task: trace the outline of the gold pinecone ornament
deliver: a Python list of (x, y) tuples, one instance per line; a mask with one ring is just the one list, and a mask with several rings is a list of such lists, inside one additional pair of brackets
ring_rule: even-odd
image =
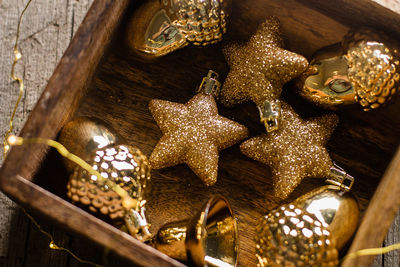
[(358, 222), (359, 212), (357, 202), (351, 194), (343, 191), (339, 186), (328, 185), (317, 189), (299, 198), (292, 203), (284, 205), (270, 212), (260, 220), (260, 222), (256, 229), (256, 256), (258, 260), (258, 266), (262, 267), (267, 266), (336, 266), (338, 263), (338, 252), (354, 233)]
[(165, 55), (190, 44), (198, 46), (204, 46), (215, 43), (222, 40), (222, 36), (226, 31), (226, 20), (230, 4), (230, 0), (150, 0), (143, 4), (133, 15), (128, 25), (127, 40), (131, 49), (151, 57), (157, 57)]
[[(113, 131), (98, 120), (81, 117), (70, 122), (65, 126), (60, 135), (60, 141), (73, 153), (83, 158), (95, 171), (99, 172), (104, 181), (100, 181), (98, 177), (94, 175), (90, 175), (87, 171), (78, 166), (67, 165), (72, 172), (67, 187), (67, 196), (71, 199), (73, 203), (78, 204), (87, 208), (92, 212), (110, 218), (112, 222), (117, 228), (124, 224), (131, 235), (140, 240), (144, 241), (150, 238), (149, 227), (145, 215), (145, 206), (144, 193), (147, 185), (147, 181), (150, 180), (150, 166), (146, 157), (141, 151), (134, 147), (129, 145), (112, 143), (122, 139), (116, 135), (111, 134)], [(136, 204), (134, 208), (127, 209), (123, 204), (123, 200), (119, 194), (105, 182), (107, 180), (123, 189)]]
[(357, 103), (360, 104), (364, 111), (378, 108), (389, 101), (394, 94), (399, 91), (400, 81), (400, 68), (399, 64), (400, 57), (398, 44), (383, 34), (364, 28), (356, 32), (352, 31), (345, 36), (342, 42), (328, 46), (317, 51), (311, 60), (309, 68), (304, 72), (298, 80), (299, 93), (308, 100), (326, 108), (335, 109), (341, 106)]

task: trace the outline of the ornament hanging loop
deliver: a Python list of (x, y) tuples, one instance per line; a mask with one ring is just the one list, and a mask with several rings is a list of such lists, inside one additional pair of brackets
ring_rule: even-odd
[(279, 119), (281, 111), (281, 107), (279, 101), (273, 102), (266, 100), (261, 108), (259, 105), (258, 107), (260, 115), (260, 122), (264, 124), (267, 132), (272, 132), (278, 130), (279, 126)]
[(339, 166), (334, 162), (332, 167), (330, 169), (330, 176), (326, 180), (327, 183), (332, 184), (338, 186), (343, 190), (345, 191), (349, 191), (352, 187), (354, 182), (354, 177), (353, 177), (347, 173), (344, 169)]
[(205, 93), (203, 94), (211, 95), (217, 100), (219, 99), (221, 84), (218, 80), (219, 76), (219, 74), (211, 70), (210, 69), (206, 77), (204, 77), (197, 91), (197, 93)]

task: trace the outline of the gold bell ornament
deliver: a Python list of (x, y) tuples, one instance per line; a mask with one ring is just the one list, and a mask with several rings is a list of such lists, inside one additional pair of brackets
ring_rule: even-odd
[(342, 42), (323, 48), (315, 53), (310, 63), (309, 67), (300, 77), (297, 82), (301, 96), (316, 104), (329, 109), (336, 109), (341, 106), (357, 103), (360, 104), (364, 111), (375, 109), (387, 102), (398, 91), (400, 76), (399, 62), (400, 56), (397, 45), (391, 40), (384, 35), (373, 32), (367, 29), (363, 29), (358, 32), (349, 32), (344, 38)]
[(179, 260), (187, 262), (192, 266), (196, 266), (201, 267), (205, 266), (214, 267), (232, 267), (237, 266), (238, 256), (238, 232), (237, 225), (230, 206), (226, 199), (218, 194), (210, 198), (196, 215), (190, 219), (166, 224), (158, 232), (152, 241), (152, 246), (171, 257)]
[(226, 31), (226, 19), (230, 0), (151, 0), (145, 2), (133, 15), (128, 25), (127, 34), (127, 41), (130, 48), (134, 50), (148, 55), (152, 57), (159, 57), (191, 44), (198, 46), (204, 46), (215, 43), (222, 40), (222, 36)]
[[(119, 187), (119, 191), (103, 181), (99, 181), (98, 177), (91, 175), (85, 170), (78, 166), (66, 160), (66, 165), (71, 174), (67, 186), (67, 195), (72, 201), (86, 207), (92, 212), (110, 219), (115, 226), (120, 227), (124, 224), (130, 234), (141, 241), (150, 239), (149, 227), (145, 215), (145, 201), (143, 197), (147, 182), (150, 178), (150, 168), (146, 156), (133, 146), (124, 144), (124, 140), (102, 121), (94, 118), (78, 117), (65, 125), (60, 134), (59, 141), (71, 152), (84, 160), (107, 181), (111, 181), (115, 185)], [(120, 194), (122, 190), (133, 202), (129, 209)]]
[(256, 256), (258, 260), (258, 266), (336, 266), (338, 263), (338, 252), (354, 234), (358, 223), (359, 215), (358, 203), (354, 197), (348, 190), (352, 183), (352, 176), (345, 175), (341, 177), (342, 181), (346, 181), (350, 180), (350, 185), (345, 186), (338, 180), (327, 180), (331, 185), (322, 186), (300, 197), (290, 204), (285, 204), (271, 211), (265, 216), (261, 220), (256, 230)]

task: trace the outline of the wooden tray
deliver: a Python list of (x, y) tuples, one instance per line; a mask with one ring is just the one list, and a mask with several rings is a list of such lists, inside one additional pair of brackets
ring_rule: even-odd
[[(125, 27), (127, 20), (140, 1), (117, 0), (96, 0), (91, 8), (56, 69), (47, 86), (21, 133), (25, 137), (42, 137), (56, 139), (60, 130), (66, 122), (75, 116), (86, 115), (99, 117), (107, 122), (132, 144), (141, 149), (146, 155), (150, 155), (161, 134), (148, 109), (148, 103), (153, 97), (184, 103), (192, 97), (203, 76), (211, 69), (217, 71), (224, 80), (229, 69), (221, 52), (222, 45), (232, 41), (245, 41), (254, 33), (257, 27), (268, 15), (277, 15), (281, 21), (286, 48), (309, 57), (318, 48), (340, 41), (349, 28), (366, 25), (385, 31), (394, 38), (400, 37), (400, 15), (370, 0), (360, 1), (336, 1), (334, 6), (327, 1), (300, 0), (274, 1), (260, 0), (234, 1), (227, 35), (223, 43), (203, 48), (187, 47), (157, 60), (147, 61), (136, 56), (125, 45)], [(340, 123), (328, 145), (332, 158), (357, 178), (353, 190), (358, 198), (363, 215), (361, 224), (349, 251), (380, 245), (400, 205), (400, 152), (394, 155), (399, 144), (400, 128), (400, 99), (396, 96), (389, 105), (376, 111), (366, 113), (357, 109), (340, 112)], [(209, 196), (216, 193), (222, 194), (230, 201), (238, 219), (240, 235), (240, 254), (239, 266), (254, 266), (254, 230), (257, 219), (281, 203), (273, 197), (271, 175), (268, 167), (243, 156), (236, 145), (220, 153), (219, 176), (217, 184), (207, 189), (188, 167), (183, 165), (152, 172), (151, 191), (148, 195), (147, 214), (153, 234), (164, 223), (193, 216)], [(42, 145), (31, 145), (11, 149), (0, 172), (0, 188), (15, 201), (35, 212), (51, 219), (63, 226), (108, 248), (137, 264), (145, 266), (184, 266), (70, 203), (66, 196), (66, 186), (68, 175), (60, 157), (53, 151)], [(258, 121), (258, 112), (252, 103), (229, 109), (219, 106), (220, 114), (249, 126), (251, 137), (265, 130)], [(293, 86), (289, 84), (284, 87), (283, 97), (301, 114), (306, 117), (317, 115), (325, 112), (305, 102), (295, 94)], [(288, 201), (323, 184), (323, 180), (306, 178), (290, 197)], [(371, 262), (371, 257), (366, 257), (346, 262), (345, 266), (364, 266)]]

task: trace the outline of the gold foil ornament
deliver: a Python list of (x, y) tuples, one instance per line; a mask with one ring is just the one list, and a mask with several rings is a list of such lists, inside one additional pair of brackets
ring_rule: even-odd
[(147, 182), (150, 178), (150, 166), (146, 157), (136, 148), (132, 146), (123, 144), (122, 138), (115, 134), (111, 128), (103, 123), (99, 120), (85, 117), (79, 117), (66, 125), (61, 132), (60, 137), (60, 142), (65, 146), (74, 154), (78, 155), (91, 165), (94, 170), (99, 172), (104, 179), (108, 179), (120, 187), (127, 192), (131, 199), (137, 203), (133, 208), (127, 209), (119, 194), (111, 187), (98, 179), (95, 175), (91, 175), (85, 170), (78, 166), (69, 164), (67, 166), (72, 173), (67, 185), (67, 195), (74, 203), (78, 203), (86, 207), (92, 212), (109, 218), (116, 226), (120, 226), (124, 223), (129, 233), (137, 239), (144, 241), (150, 239), (149, 227), (145, 215), (145, 206), (144, 193)]
[(219, 115), (216, 103), (213, 95), (217, 96), (219, 91), (218, 75), (214, 72), (210, 71), (207, 77), (204, 78), (199, 90), (200, 92), (185, 104), (181, 104), (162, 100), (152, 100), (149, 105), (150, 110), (159, 127), (163, 133), (163, 135), (151, 154), (149, 161), (150, 161), (152, 168), (157, 169), (173, 166), (183, 163), (187, 164), (206, 185), (213, 185), (217, 180), (219, 151), (233, 145), (247, 137), (248, 131), (246, 127), (240, 124)]
[(307, 177), (327, 177), (330, 173), (333, 163), (325, 147), (338, 122), (338, 117), (333, 114), (326, 115), (305, 120), (300, 117), (293, 109), (290, 105), (282, 101), (281, 104), (281, 122), (278, 130), (252, 138), (242, 143), (240, 147), (242, 153), (247, 156), (270, 166), (272, 173), (274, 192), (275, 195), (281, 198), (286, 198), (302, 180)]
[(346, 243), (354, 233), (357, 227), (359, 216), (359, 210), (357, 202), (351, 193), (344, 191), (340, 186), (328, 185), (316, 189), (299, 198), (292, 203), (283, 205), (271, 211), (261, 219), (256, 229), (256, 255), (259, 267), (270, 266), (338, 266), (338, 252)]
[(236, 222), (229, 204), (226, 199), (221, 196), (217, 195), (212, 197), (206, 202), (201, 210), (192, 219), (167, 224), (162, 227), (152, 241), (153, 246), (162, 252), (176, 259), (188, 262), (191, 266), (204, 267), (202, 266), (225, 267), (233, 267), (237, 266), (238, 256), (238, 232)]
[(247, 43), (242, 45), (234, 44), (227, 46), (224, 50), (225, 57), (230, 67), (230, 71), (223, 85), (221, 92), (221, 101), (224, 105), (229, 106), (247, 101), (251, 101), (255, 103), (259, 109), (261, 122), (265, 125), (267, 132), (277, 130), (280, 119), (280, 107), (279, 100), (283, 85), (305, 71), (308, 65), (308, 61), (302, 56), (284, 49), (283, 48), (283, 42), (280, 34), (278, 18), (271, 17), (260, 25), (257, 31), (250, 39)]
[(128, 44), (133, 50), (155, 57), (162, 56), (190, 44), (198, 46), (204, 46), (215, 43), (221, 40), (223, 35), (226, 31), (226, 21), (230, 0), (150, 0), (143, 4), (133, 15), (129, 23), (127, 36), (128, 40)]
[(397, 45), (393, 45), (394, 42), (387, 39), (384, 35), (371, 32), (365, 29), (358, 32), (350, 32), (341, 43), (335, 44), (317, 51), (315, 55), (311, 61), (309, 69), (299, 78), (298, 83), (300, 90), (300, 94), (308, 100), (326, 108), (335, 109), (341, 106), (357, 103), (360, 104), (364, 111), (375, 109), (387, 102), (398, 91), (400, 76), (399, 62), (400, 56)]

